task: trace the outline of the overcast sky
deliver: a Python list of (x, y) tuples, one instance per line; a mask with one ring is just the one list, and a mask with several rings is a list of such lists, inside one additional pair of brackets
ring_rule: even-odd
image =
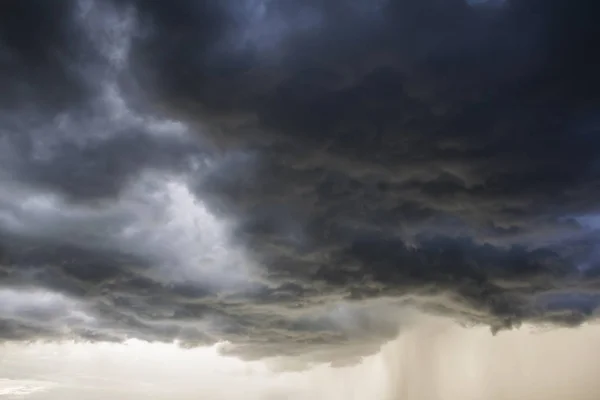
[[(182, 397), (227, 398), (288, 399), (322, 398), (453, 399), (457, 396), (513, 396), (499, 387), (515, 377), (498, 378), (484, 388), (451, 389), (448, 382), (465, 377), (446, 361), (458, 357), (449, 347), (463, 346), (475, 336), (487, 350), (469, 362), (496, 378), (505, 372), (482, 368), (512, 348), (522, 348), (522, 368), (572, 380), (560, 359), (579, 360), (587, 366), (576, 375), (589, 384), (592, 398), (600, 390), (590, 377), (597, 370), (587, 361), (600, 350), (592, 334), (600, 298), (598, 287), (600, 220), (600, 100), (599, 5), (593, 0), (370, 0), (175, 0), (171, 1), (117, 0), (3, 0), (0, 8), (0, 334), (7, 360), (0, 370), (0, 395), (35, 399), (104, 398), (100, 387), (120, 398), (162, 398), (159, 390), (179, 387)], [(158, 374), (155, 363), (187, 365), (181, 376)], [(396, 393), (390, 386), (401, 374), (417, 392)], [(369, 389), (341, 383), (371, 375)], [(457, 375), (427, 378), (431, 369), (446, 368)], [(408, 343), (419, 350), (390, 363)], [(544, 355), (550, 358), (544, 368), (527, 363)], [(525, 332), (550, 329), (538, 342)]]

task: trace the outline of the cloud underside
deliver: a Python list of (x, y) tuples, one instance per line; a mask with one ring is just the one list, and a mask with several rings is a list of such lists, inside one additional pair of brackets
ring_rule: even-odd
[(529, 0), (490, 2), (381, 0), (373, 2), (213, 1), (131, 2), (67, 1), (55, 4), (9, 1), (0, 5), (0, 275), (0, 336), (8, 340), (67, 339), (122, 341), (128, 338), (179, 342), (191, 346), (228, 342), (225, 350), (249, 359), (286, 355), (322, 360), (347, 359), (371, 353), (411, 320), (410, 307), (450, 316), (465, 324), (486, 324), (496, 331), (525, 322), (574, 326), (596, 317), (599, 295), (597, 238), (600, 225), (599, 60), (596, 49), (598, 5), (593, 1)]

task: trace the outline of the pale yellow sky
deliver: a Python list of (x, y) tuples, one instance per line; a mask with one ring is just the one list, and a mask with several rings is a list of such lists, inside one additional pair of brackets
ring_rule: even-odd
[(5, 344), (2, 348), (0, 399), (55, 400), (138, 399), (275, 400), (317, 399), (332, 400), (372, 399), (377, 400), (477, 400), (483, 398), (495, 400), (520, 398), (532, 400), (577, 399), (600, 399), (599, 361), (600, 357), (600, 326), (587, 326), (577, 329), (563, 329), (537, 333), (527, 327), (493, 336), (484, 328), (460, 328), (446, 321), (426, 318), (383, 347), (381, 352), (352, 367), (334, 368), (323, 365), (301, 372), (276, 372), (260, 361), (250, 363), (218, 355), (216, 348), (184, 349), (168, 344), (152, 344), (136, 341), (125, 344)]

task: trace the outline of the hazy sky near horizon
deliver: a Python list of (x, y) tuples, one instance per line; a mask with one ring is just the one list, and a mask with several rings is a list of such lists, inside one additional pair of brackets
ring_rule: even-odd
[[(4, 355), (0, 378), (0, 396), (32, 399), (116, 397), (137, 399), (179, 393), (181, 397), (278, 399), (335, 398), (428, 399), (537, 397), (558, 394), (595, 398), (596, 317), (600, 298), (599, 284), (600, 183), (598, 5), (596, 1), (538, 0), (475, 1), (455, 0), (222, 0), (126, 1), (106, 0), (5, 0), (0, 6), (0, 333)], [(559, 386), (526, 386), (546, 377)], [(474, 385), (469, 373), (478, 374), (486, 386)], [(551, 331), (530, 336), (530, 329)]]
[(420, 317), (417, 323), (404, 331), (398, 338), (384, 345), (380, 351), (352, 365), (336, 368), (322, 364), (295, 371), (281, 369), (282, 360), (245, 361), (220, 355), (217, 347), (185, 349), (173, 344), (151, 343), (133, 340), (122, 344), (108, 343), (67, 343), (5, 344), (2, 349), (0, 398), (42, 400), (74, 399), (87, 400), (114, 398), (129, 400), (154, 399), (188, 399), (227, 400), (245, 399), (250, 400), (357, 400), (368, 398), (379, 400), (472, 400), (484, 398), (492, 400), (523, 398), (530, 400), (595, 399), (600, 393), (597, 359), (600, 354), (600, 325), (586, 325), (576, 329), (562, 328), (543, 331), (529, 326), (493, 335), (485, 327), (472, 328), (458, 327), (451, 319)]

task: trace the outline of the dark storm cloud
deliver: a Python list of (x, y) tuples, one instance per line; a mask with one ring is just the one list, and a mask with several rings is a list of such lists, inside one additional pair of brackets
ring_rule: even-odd
[[(294, 2), (264, 3), (261, 22), (282, 37), (267, 50), (259, 45), (223, 50), (216, 39), (209, 51), (194, 53), (201, 66), (167, 52), (169, 69), (184, 69), (188, 72), (164, 75), (161, 82), (175, 109), (189, 111), (188, 118), (205, 118), (224, 127), (214, 139), (226, 143), (244, 143), (261, 153), (260, 178), (211, 187), (247, 216), (239, 233), (268, 267), (271, 279), (302, 281), (325, 292), (375, 296), (385, 294), (450, 292), (499, 326), (531, 316), (537, 311), (529, 310), (529, 296), (563, 286), (577, 271), (570, 247), (579, 236), (596, 237), (594, 230), (583, 229), (576, 217), (597, 213), (598, 147), (594, 135), (600, 82), (596, 72), (597, 7), (593, 2), (532, 1), (468, 4), (462, 1), (396, 1), (373, 3), (371, 7), (359, 2)], [(292, 23), (294, 16), (304, 13), (310, 31)], [(160, 35), (151, 43), (169, 48), (171, 35)], [(237, 31), (259, 29), (249, 22)], [(289, 225), (303, 225), (300, 233), (290, 230)], [(290, 22), (285, 29), (278, 28), (277, 20)], [(592, 250), (580, 250), (580, 258)]]
[(67, 104), (73, 105), (85, 98), (86, 90), (79, 83), (69, 64), (74, 62), (77, 56), (76, 50), (82, 44), (78, 30), (71, 18), (75, 2), (68, 0), (56, 4), (40, 1), (23, 2), (11, 1), (3, 2), (0, 8), (0, 82), (2, 89), (0, 100), (2, 108), (16, 110), (25, 106), (47, 107), (57, 109)]
[(0, 219), (4, 308), (0, 308), (3, 338), (53, 338), (181, 340), (186, 346), (230, 341), (229, 351), (251, 359), (282, 354), (321, 359), (367, 354), (395, 335), (409, 317), (398, 309), (408, 305), (501, 330), (526, 321), (575, 325), (595, 316), (597, 307), (599, 163), (598, 118), (600, 99), (597, 4), (586, 0), (577, 2), (524, 0), (467, 3), (461, 0), (393, 1), (176, 1), (167, 2), (85, 3), (7, 2), (1, 6), (18, 19), (1, 24), (2, 86), (2, 181)]

